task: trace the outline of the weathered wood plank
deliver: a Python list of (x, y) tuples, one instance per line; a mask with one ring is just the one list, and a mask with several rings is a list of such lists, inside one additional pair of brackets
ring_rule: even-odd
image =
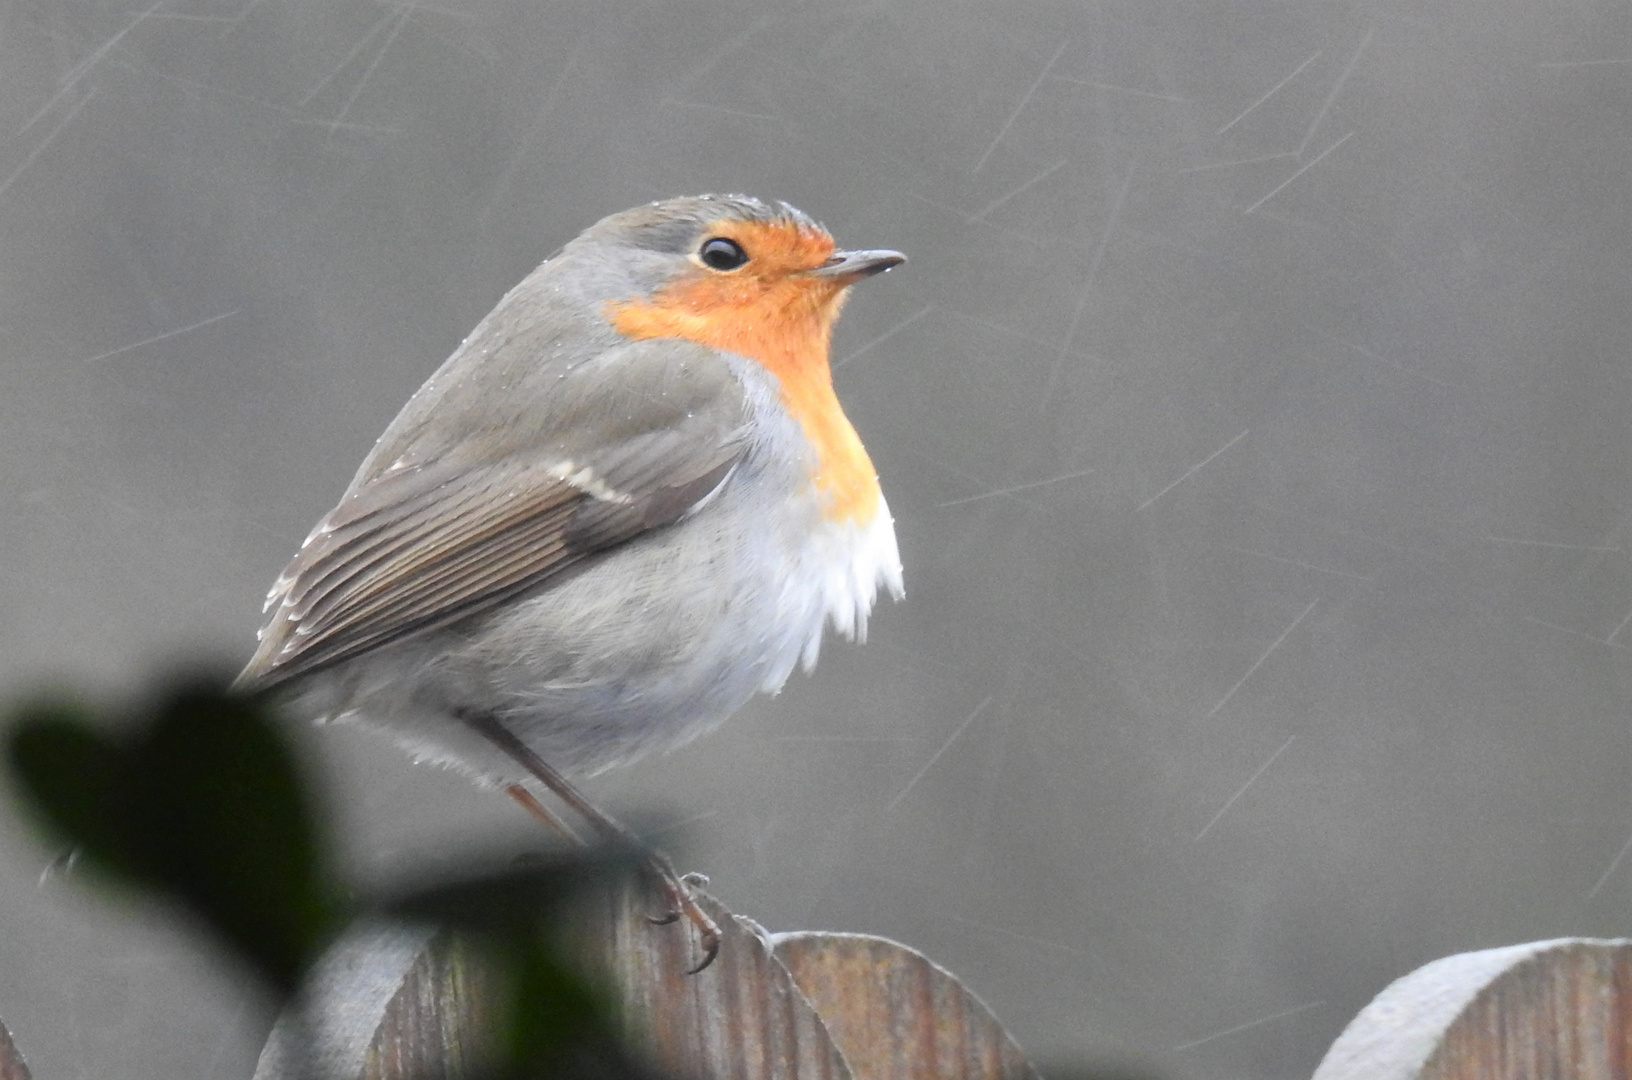
[(855, 934), (800, 932), (774, 936), (775, 955), (785, 964), (843, 1052), (858, 1080), (938, 1080), (950, 1076), (973, 1080), (1040, 1080), (1020, 1049), (989, 1009), (950, 973), (912, 949), (884, 938)]
[(1333, 1044), (1314, 1075), (1314, 1080), (1522, 1080), (1565, 1077), (1574, 1080), (1628, 1080), (1632, 1075), (1632, 940), (1561, 939), (1455, 955), (1429, 964), (1394, 982), (1362, 1010)]
[(851, 1080), (851, 1072), (824, 1024), (773, 951), (768, 935), (753, 921), (733, 915), (706, 893), (696, 893), (700, 904), (719, 925), (724, 937), (718, 959), (702, 972), (687, 974), (700, 957), (685, 923), (654, 927), (646, 916), (664, 906), (662, 894), (644, 884), (611, 892), (600, 906), (600, 916), (585, 921), (584, 941), (604, 943), (593, 967), (610, 972), (627, 1031), (660, 1069), (674, 1076), (742, 1080)]
[(479, 971), (473, 971), (466, 951), (453, 934), (397, 925), (373, 925), (356, 929), (333, 948), (310, 978), (303, 1001), (280, 1017), (260, 1057), (253, 1080), (307, 1080), (313, 1078), (356, 1080), (439, 1080), (471, 1073), (482, 1058), (478, 1040), (483, 1027), (483, 988)]
[[(663, 896), (643, 883), (608, 891), (582, 907), (574, 935), (584, 942), (586, 963), (606, 979), (632, 1041), (668, 1076), (741, 1080), (850, 1080), (850, 1071), (823, 1024), (772, 950), (766, 934), (753, 921), (733, 916), (705, 893), (697, 897), (723, 931), (722, 949), (714, 965), (695, 975), (687, 974), (700, 955), (685, 923), (655, 927), (646, 916), (663, 908)], [(377, 926), (346, 938), (315, 974), (304, 1008), (283, 1015), (262, 1053), (254, 1080), (428, 1080), (470, 1075), (482, 1060), (487, 987), (473, 954), (452, 933)], [(303, 1075), (298, 1058), (303, 1021), (310, 1032), (314, 1069)]]

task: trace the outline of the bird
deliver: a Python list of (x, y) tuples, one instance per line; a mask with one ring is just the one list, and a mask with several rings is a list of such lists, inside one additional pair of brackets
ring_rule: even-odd
[[(832, 329), (852, 285), (905, 262), (897, 250), (839, 250), (827, 229), (790, 204), (735, 194), (671, 198), (610, 215), (589, 227), (512, 288), (407, 402), (370, 451), (336, 506), (320, 520), (270, 590), (256, 650), (235, 684), (246, 691), (279, 697), (313, 718), (356, 720), (385, 730), (418, 759), (447, 763), (504, 790), (538, 816), (572, 832), (524, 786), (537, 779), (606, 839), (630, 840), (631, 834), (582, 795), (572, 782), (707, 733), (758, 693), (777, 694), (797, 666), (812, 670), (828, 630), (861, 641), (879, 594), (905, 595), (895, 528), (872, 461), (834, 392), (829, 354)], [(719, 948), (719, 933), (662, 856), (647, 849), (674, 907), (658, 923), (686, 914), (701, 933), (705, 968)]]

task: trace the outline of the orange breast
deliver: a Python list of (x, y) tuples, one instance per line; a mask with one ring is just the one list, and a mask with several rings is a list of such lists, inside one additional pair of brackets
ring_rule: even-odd
[[(869, 524), (879, 509), (880, 493), (873, 464), (833, 392), (828, 352), (831, 329), (843, 300), (843, 287), (779, 267), (769, 256), (755, 259), (764, 267), (755, 275), (699, 274), (683, 278), (652, 296), (608, 304), (606, 314), (613, 327), (631, 339), (681, 338), (751, 358), (778, 377), (782, 401), (801, 426), (816, 455), (815, 483), (827, 518)], [(808, 244), (826, 243), (826, 251), (789, 253), (800, 262), (818, 266), (832, 249), (832, 240), (804, 235)], [(763, 236), (749, 250), (768, 251)]]

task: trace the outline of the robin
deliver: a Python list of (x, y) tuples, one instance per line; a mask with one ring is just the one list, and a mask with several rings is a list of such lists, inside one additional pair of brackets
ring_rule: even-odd
[[(612, 215), (591, 226), (512, 289), (405, 405), (367, 456), (338, 505), (316, 526), (267, 596), (270, 616), (239, 685), (293, 699), (316, 716), (359, 719), (386, 729), (415, 756), (452, 764), (500, 786), (545, 820), (558, 821), (521, 783), (536, 777), (604, 836), (628, 840), (628, 832), (586, 800), (568, 781), (687, 741), (719, 724), (757, 692), (776, 694), (797, 664), (813, 668), (827, 626), (860, 640), (879, 589), (904, 595), (896, 535), (872, 462), (834, 394), (829, 363), (829, 335), (851, 285), (904, 262), (895, 250), (840, 251), (821, 225), (789, 205), (732, 195), (670, 199)], [(675, 908), (662, 922), (686, 913), (701, 931), (705, 967), (718, 948), (718, 933), (662, 857), (652, 853)]]

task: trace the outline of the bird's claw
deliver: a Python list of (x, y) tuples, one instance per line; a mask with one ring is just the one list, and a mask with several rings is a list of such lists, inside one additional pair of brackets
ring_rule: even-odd
[(704, 950), (704, 955), (701, 961), (695, 966), (687, 970), (686, 975), (696, 975), (711, 965), (717, 957), (720, 949), (721, 940), (717, 930), (711, 938), (705, 933), (700, 940)]
[(670, 911), (663, 917), (648, 916), (648, 921), (656, 925), (665, 925), (678, 921), (683, 914), (696, 929), (704, 955), (697, 965), (686, 970), (688, 975), (700, 973), (712, 964), (720, 951), (722, 936), (719, 926), (697, 902), (691, 892), (692, 888), (707, 883), (707, 877), (697, 874), (677, 875), (672, 866), (661, 854), (654, 851), (651, 855), (650, 865), (666, 893), (671, 905)]

